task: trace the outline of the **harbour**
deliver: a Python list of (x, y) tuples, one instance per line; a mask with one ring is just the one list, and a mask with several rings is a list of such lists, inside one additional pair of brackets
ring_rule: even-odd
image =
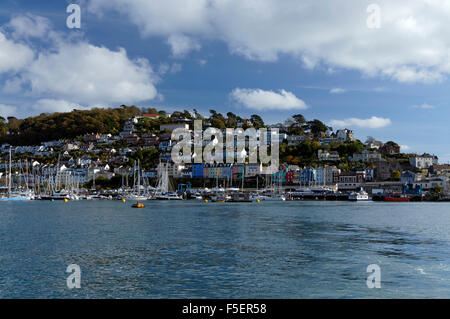
[[(118, 201), (95, 201), (29, 201), (0, 203), (0, 270), (0, 297), (5, 298), (445, 298), (450, 297), (450, 258), (448, 253), (450, 220), (448, 203), (403, 203), (327, 201), (261, 201), (258, 205), (245, 203), (218, 203), (198, 201), (146, 201), (144, 209), (134, 210), (129, 204)], [(369, 264), (379, 264), (382, 272), (382, 289), (369, 289), (366, 284), (367, 275), (366, 269)], [(66, 266), (77, 263), (81, 269), (81, 288), (71, 290), (66, 287)]]

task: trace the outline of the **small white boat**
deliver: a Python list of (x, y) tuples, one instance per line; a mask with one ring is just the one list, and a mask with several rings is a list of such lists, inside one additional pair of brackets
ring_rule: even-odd
[(30, 191), (26, 191), (22, 192), (12, 192), (6, 195), (7, 196), (2, 196), (0, 197), (0, 201), (26, 201), (35, 199), (35, 198), (34, 194)]
[(127, 200), (138, 201), (143, 201), (148, 199), (148, 196), (133, 194), (131, 194), (125, 197)]
[(64, 190), (60, 190), (62, 191), (55, 191), (50, 195), (43, 195), (41, 196), (41, 200), (49, 200), (53, 201), (56, 200), (77, 200), (79, 199), (77, 195), (71, 194), (68, 192)]
[(370, 201), (370, 199), (367, 192), (365, 192), (361, 187), (360, 191), (351, 193), (349, 196), (349, 200), (352, 201)]
[(285, 201), (286, 199), (284, 195), (275, 195), (273, 196), (267, 196), (263, 199), (266, 201)]
[(285, 195), (274, 193), (267, 193), (263, 194), (258, 194), (253, 196), (252, 198), (255, 200), (274, 201), (285, 201), (286, 199)]
[(182, 200), (184, 199), (180, 196), (174, 193), (160, 193), (162, 194), (157, 194), (154, 199), (157, 200)]

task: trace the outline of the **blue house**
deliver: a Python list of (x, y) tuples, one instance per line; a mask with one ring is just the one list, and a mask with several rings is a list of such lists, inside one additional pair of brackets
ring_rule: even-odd
[(192, 178), (203, 178), (204, 176), (203, 177), (204, 168), (204, 164), (202, 163), (200, 164), (193, 164), (192, 167)]

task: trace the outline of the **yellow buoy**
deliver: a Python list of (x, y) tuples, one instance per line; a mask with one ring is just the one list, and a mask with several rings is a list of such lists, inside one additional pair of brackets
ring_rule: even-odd
[(204, 202), (207, 203), (208, 203), (208, 200), (205, 199)]
[(125, 203), (126, 201), (126, 199), (122, 199), (122, 202)]
[(261, 201), (258, 199), (255, 201), (258, 203)]
[(68, 201), (68, 199), (64, 199), (64, 202), (67, 203)]

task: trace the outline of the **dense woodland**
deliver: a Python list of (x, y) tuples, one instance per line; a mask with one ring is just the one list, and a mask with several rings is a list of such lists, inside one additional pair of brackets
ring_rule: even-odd
[(126, 120), (141, 113), (140, 109), (134, 106), (121, 106), (123, 107), (107, 109), (95, 108), (91, 110), (76, 110), (66, 113), (43, 113), (38, 116), (22, 119), (18, 119), (14, 117), (0, 118), (0, 144), (7, 143), (14, 145), (37, 145), (44, 141), (58, 140), (64, 138), (74, 138), (89, 133), (104, 133), (119, 134)]

